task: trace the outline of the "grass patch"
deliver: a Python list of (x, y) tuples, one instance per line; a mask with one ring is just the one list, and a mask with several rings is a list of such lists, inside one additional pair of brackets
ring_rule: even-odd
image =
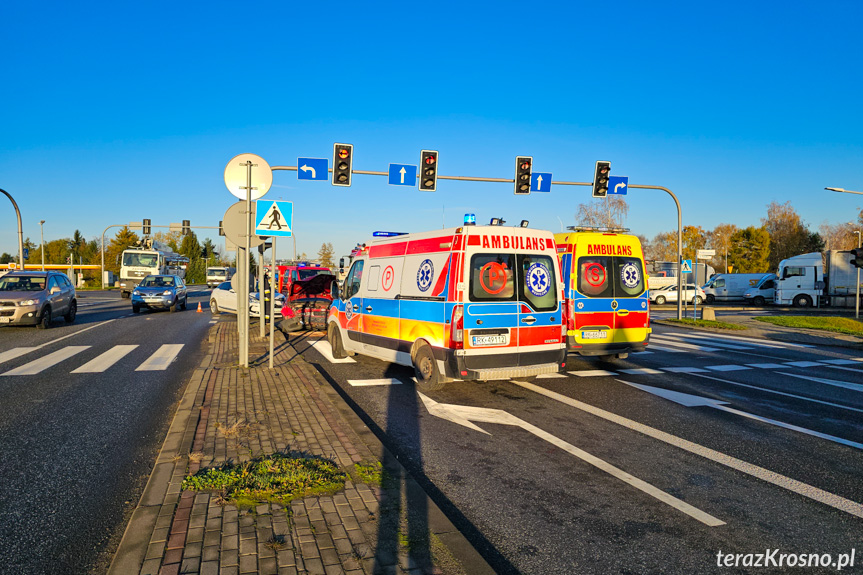
[(242, 507), (264, 501), (272, 501), (285, 504), (293, 499), (309, 496), (329, 494), (343, 489), (347, 475), (336, 466), (332, 461), (303, 454), (284, 454), (279, 453), (238, 464), (229, 464), (218, 467), (203, 469), (194, 475), (185, 478), (182, 485), (183, 490), (219, 492), (226, 502), (232, 502)]
[(680, 319), (672, 319), (662, 320), (664, 322), (698, 328), (709, 328), (729, 330), (746, 330), (746, 327), (738, 324), (713, 320), (698, 320), (686, 318)]
[(812, 329), (821, 330), (863, 337), (863, 322), (848, 318), (832, 316), (767, 316), (756, 318), (757, 320), (775, 325), (786, 327)]
[(386, 469), (383, 468), (380, 461), (369, 464), (354, 464), (354, 476), (359, 483), (363, 483), (371, 485), (382, 486), (388, 486), (393, 483), (393, 479)]

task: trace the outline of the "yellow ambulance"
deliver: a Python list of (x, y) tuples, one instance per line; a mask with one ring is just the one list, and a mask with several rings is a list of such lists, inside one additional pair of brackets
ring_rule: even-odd
[(564, 315), (566, 326), (568, 353), (589, 356), (598, 356), (602, 359), (625, 358), (631, 352), (645, 351), (651, 331), (649, 320), (649, 298), (642, 247), (638, 238), (622, 228), (570, 227), (568, 232), (555, 234), (555, 242), (565, 285)]

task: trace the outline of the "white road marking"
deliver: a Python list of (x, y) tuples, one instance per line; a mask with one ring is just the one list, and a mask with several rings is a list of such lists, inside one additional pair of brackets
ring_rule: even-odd
[(661, 346), (662, 345), (657, 345), (653, 343), (652, 337), (649, 345), (651, 349), (675, 353), (684, 353), (684, 350)]
[(403, 383), (400, 380), (392, 378), (388, 378), (386, 379), (380, 379), (358, 380), (347, 380), (347, 383), (353, 386), (382, 386), (399, 385)]
[(40, 348), (36, 347), (22, 347), (20, 348), (14, 348), (10, 350), (0, 353), (0, 364), (11, 360), (31, 352)]
[(564, 374), (558, 373), (544, 373), (546, 374), (541, 374), (536, 376), (538, 380), (539, 379), (565, 378), (568, 377)]
[(676, 340), (676, 339), (666, 337), (651, 335), (650, 338), (651, 341), (658, 341), (664, 345), (669, 345), (689, 350), (707, 352), (719, 351), (719, 348), (690, 344)]
[(814, 367), (816, 366), (821, 367), (824, 365), (818, 362), (806, 361), (796, 361), (794, 362), (786, 362), (784, 366), (790, 366), (803, 368), (804, 367)]
[[(755, 349), (751, 346), (745, 346), (738, 344), (722, 342), (718, 341), (714, 338), (708, 338), (704, 337), (692, 338), (687, 334), (674, 334), (676, 338), (679, 338), (685, 340), (694, 339), (690, 343), (701, 345), (703, 343), (707, 345), (732, 350), (750, 350)], [(663, 334), (667, 336), (668, 334)]]
[(184, 344), (163, 344), (160, 348), (134, 371), (159, 371), (167, 369), (174, 360), (184, 346)]
[(787, 366), (783, 364), (771, 363), (757, 363), (755, 364), (745, 364), (749, 367), (757, 368), (762, 369), (781, 369)]
[(696, 367), (671, 367), (667, 368), (662, 368), (663, 371), (675, 373), (704, 373), (708, 371), (708, 370)]
[[(418, 393), (430, 414), (453, 422), (483, 433), (491, 435), (486, 431), (476, 425), (471, 421), (517, 426), (531, 433), (612, 476), (709, 526), (720, 526), (726, 523), (695, 507), (616, 467), (517, 417), (502, 410), (449, 404), (440, 404), (422, 394)], [(520, 382), (512, 381), (518, 385), (527, 385)]]
[(746, 370), (751, 369), (744, 365), (726, 364), (724, 365), (703, 366), (707, 369), (715, 371), (722, 371), (720, 372)]
[(858, 361), (853, 360), (849, 359), (829, 359), (825, 360), (820, 360), (822, 363), (834, 365), (857, 365)]
[(70, 373), (101, 373), (105, 371), (129, 353), (138, 347), (138, 345), (117, 345), (80, 367)]
[(805, 380), (843, 388), (856, 391), (863, 392), (863, 384), (858, 384), (828, 379), (779, 372), (782, 375), (793, 377)]
[(318, 340), (312, 344), (312, 347), (326, 359), (331, 363), (355, 363), (355, 360), (350, 357), (342, 359), (336, 359), (332, 356), (330, 344), (325, 340)]
[(57, 351), (2, 374), (4, 376), (29, 375), (37, 374), (69, 358), (90, 348), (90, 346), (66, 346)]
[(612, 371), (600, 370), (587, 370), (583, 371), (569, 371), (566, 373), (579, 377), (592, 377), (613, 376), (618, 374)]
[(863, 504), (839, 496), (723, 453), (623, 417), (546, 389), (531, 383), (521, 382), (512, 383), (570, 406), (684, 450), (790, 491), (863, 519)]
[(649, 368), (638, 368), (634, 369), (624, 369), (619, 372), (632, 375), (643, 375), (662, 374), (663, 371), (655, 369)]
[(735, 336), (720, 334), (714, 334), (711, 336), (705, 336), (698, 334), (688, 334), (689, 337), (710, 339), (715, 338), (730, 340), (768, 347), (794, 347), (809, 348), (814, 347), (813, 345), (784, 342), (739, 336)]
[(737, 415), (771, 425), (795, 431), (858, 449), (863, 449), (863, 444), (783, 422), (767, 418), (726, 406), (728, 402), (651, 386), (618, 380), (620, 382), (687, 407), (694, 407), (705, 406)]

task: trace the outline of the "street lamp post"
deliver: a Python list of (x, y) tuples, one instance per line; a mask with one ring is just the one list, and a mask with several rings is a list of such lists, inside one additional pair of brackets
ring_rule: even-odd
[(825, 190), (833, 191), (835, 192), (846, 193), (863, 195), (863, 192), (859, 191), (844, 190), (843, 188), (825, 187)]
[(23, 231), (21, 215), (17, 204), (10, 194), (1, 188), (0, 191), (8, 197), (12, 203), (17, 215), (19, 252), (19, 260), (22, 270), (24, 270), (24, 259), (23, 236)]
[(41, 265), (42, 271), (45, 271), (45, 267), (44, 244), (44, 237), (43, 226), (46, 220), (40, 220), (40, 232), (41, 254)]
[[(855, 300), (855, 318), (859, 320), (860, 298), (860, 284), (861, 280), (860, 273), (860, 269), (858, 266), (857, 271), (856, 283)], [(858, 249), (861, 248), (861, 232), (860, 230), (852, 232), (858, 235)]]

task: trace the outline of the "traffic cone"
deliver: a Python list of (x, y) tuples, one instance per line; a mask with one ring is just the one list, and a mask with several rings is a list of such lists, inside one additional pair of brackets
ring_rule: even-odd
[(202, 306), (201, 302), (198, 303), (197, 313), (203, 313)]

